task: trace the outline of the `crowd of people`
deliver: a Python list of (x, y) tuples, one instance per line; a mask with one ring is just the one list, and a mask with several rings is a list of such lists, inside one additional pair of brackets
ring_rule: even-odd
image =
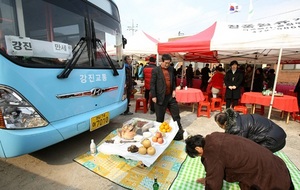
[[(126, 80), (127, 94), (130, 100), (130, 94), (132, 89), (132, 79), (144, 81), (145, 92), (144, 96), (150, 105), (150, 114), (155, 114), (157, 122), (164, 122), (166, 110), (169, 110), (173, 120), (177, 122), (179, 129), (174, 140), (183, 140), (183, 135), (184, 131), (181, 122), (180, 112), (178, 104), (176, 100), (176, 77), (186, 77), (188, 87), (192, 85), (192, 80), (194, 75), (198, 76), (201, 75), (203, 80), (208, 80), (199, 87), (205, 91), (211, 87), (212, 97), (217, 97), (225, 87), (226, 110), (215, 115), (214, 119), (217, 125), (226, 131), (224, 133), (218, 132), (214, 132), (204, 137), (199, 134), (189, 136), (185, 141), (186, 145), (185, 150), (188, 156), (193, 158), (197, 157), (201, 157), (201, 161), (205, 168), (206, 174), (206, 178), (199, 178), (196, 182), (205, 185), (205, 189), (221, 189), (223, 184), (223, 180), (230, 182), (238, 182), (241, 189), (286, 189), (293, 190), (294, 186), (288, 169), (284, 161), (272, 153), (282, 150), (286, 143), (286, 135), (285, 131), (271, 120), (263, 116), (255, 114), (240, 114), (232, 109), (237, 104), (241, 96), (241, 89), (244, 88), (244, 91), (250, 91), (253, 69), (249, 64), (245, 70), (240, 69), (237, 61), (232, 61), (229, 66), (230, 68), (226, 71), (219, 65), (211, 70), (208, 63), (201, 71), (197, 68), (194, 72), (191, 64), (183, 71), (182, 66), (176, 71), (172, 65), (172, 57), (168, 54), (163, 54), (161, 60), (160, 64), (157, 64), (156, 59), (152, 56), (146, 66), (140, 64), (137, 70), (138, 74), (136, 78), (132, 77), (131, 57), (125, 56)], [(251, 89), (260, 91), (266, 88), (272, 88), (274, 83), (275, 73), (268, 64), (266, 68), (257, 68), (254, 75), (255, 88)], [(298, 102), (299, 104), (300, 84), (300, 76), (294, 91), (298, 93)], [(129, 99), (128, 106), (124, 114), (129, 116)], [(140, 74), (142, 69), (143, 75)]]
[[(215, 98), (220, 97), (224, 99), (226, 103), (226, 108), (233, 108), (238, 104), (243, 92), (261, 92), (267, 89), (272, 90), (274, 85), (275, 77), (275, 71), (271, 66), (271, 64), (267, 64), (264, 68), (258, 67), (253, 73), (253, 65), (239, 65), (238, 61), (232, 60), (229, 65), (226, 72), (222, 64), (214, 65), (211, 69), (208, 63), (201, 69), (197, 68), (193, 68), (193, 64), (189, 64), (185, 69), (182, 64), (176, 69), (171, 61), (170, 65), (169, 65), (175, 79), (175, 86), (181, 85), (181, 90), (183, 86), (182, 81), (185, 80), (187, 87), (195, 87), (192, 80), (196, 78), (201, 78), (201, 84), (198, 88)], [(134, 65), (131, 65), (132, 60), (129, 56), (125, 56), (124, 62), (125, 60), (126, 71), (128, 71), (127, 80), (133, 82), (127, 82), (128, 93), (133, 93), (137, 91), (133, 88), (137, 80), (144, 84), (145, 91), (144, 96), (146, 99), (146, 103), (150, 105), (150, 114), (155, 114), (155, 105), (151, 98), (150, 87), (150, 83), (152, 75), (152, 71), (157, 65), (156, 55), (150, 57), (148, 62), (145, 64), (136, 62)], [(177, 84), (177, 78), (181, 79), (180, 84)], [(129, 110), (123, 114), (132, 114)], [(299, 94), (298, 94), (298, 103), (300, 104)], [(296, 85), (295, 92), (297, 92), (298, 87)], [(129, 79), (130, 72), (133, 76)], [(128, 70), (129, 67), (131, 71)]]

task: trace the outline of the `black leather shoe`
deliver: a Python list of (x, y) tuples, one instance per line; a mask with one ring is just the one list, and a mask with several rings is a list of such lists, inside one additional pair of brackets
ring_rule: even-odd
[(183, 140), (183, 135), (184, 131), (183, 130), (179, 130), (174, 138), (174, 140), (178, 141)]
[(133, 115), (133, 113), (131, 112), (125, 112), (121, 115)]

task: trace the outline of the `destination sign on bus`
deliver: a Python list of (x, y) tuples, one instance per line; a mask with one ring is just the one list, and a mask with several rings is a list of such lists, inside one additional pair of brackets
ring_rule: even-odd
[(9, 55), (18, 56), (39, 57), (55, 58), (60, 59), (68, 59), (72, 58), (72, 46), (68, 44), (65, 43), (52, 41), (52, 42), (31, 39), (27, 37), (14, 36), (8, 35), (10, 36), (5, 36), (5, 39), (7, 47), (7, 52)]

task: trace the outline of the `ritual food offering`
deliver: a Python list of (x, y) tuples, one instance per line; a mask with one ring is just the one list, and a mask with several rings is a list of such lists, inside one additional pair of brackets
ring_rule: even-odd
[(147, 148), (147, 154), (152, 155), (154, 155), (156, 153), (156, 149), (155, 148), (151, 146), (152, 147)]
[(160, 132), (166, 133), (167, 132), (171, 132), (172, 128), (168, 123), (164, 121), (159, 127)]
[(117, 130), (118, 132), (118, 136), (124, 139), (131, 140), (133, 139), (136, 134), (136, 129), (133, 125), (127, 124), (129, 125), (125, 125), (121, 128)]
[(148, 139), (144, 139), (141, 144), (146, 148), (149, 148), (151, 145), (151, 141)]
[(150, 138), (152, 134), (149, 132), (143, 132), (143, 137), (146, 138)]
[(156, 132), (154, 136), (152, 137), (152, 141), (155, 142), (159, 144), (163, 144), (164, 142), (164, 140), (163, 133), (159, 132)]
[(135, 127), (136, 133), (136, 134), (143, 135), (143, 132), (149, 131), (149, 127), (150, 129), (153, 125), (153, 121), (143, 119), (139, 118), (132, 118), (132, 119), (124, 123), (123, 126), (130, 125), (134, 127)]
[(144, 137), (140, 135), (136, 135), (135, 137), (134, 135), (134, 140), (138, 141), (138, 142), (142, 140)]
[(150, 155), (154, 155), (156, 153), (156, 149), (152, 146), (151, 141), (149, 139), (145, 139), (140, 143), (144, 146), (139, 147), (138, 149), (138, 153), (143, 155), (147, 154)]
[(105, 140), (106, 143), (111, 143), (115, 144), (124, 143), (134, 143), (138, 141), (134, 140), (124, 140), (116, 139), (112, 139), (110, 140)]
[(153, 134), (155, 134), (157, 132), (157, 128), (151, 127), (153, 128), (149, 128), (149, 131)]
[(128, 147), (127, 150), (129, 152), (134, 153), (139, 151), (139, 149), (136, 145), (132, 145)]
[(140, 147), (139, 148), (138, 153), (144, 155), (147, 153), (147, 149), (143, 146), (142, 146)]

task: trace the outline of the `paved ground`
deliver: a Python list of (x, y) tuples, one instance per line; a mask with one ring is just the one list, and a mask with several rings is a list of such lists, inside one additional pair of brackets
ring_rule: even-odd
[[(50, 190), (54, 189), (75, 190), (105, 189), (110, 190), (119, 190), (123, 188), (97, 175), (78, 164), (73, 161), (74, 158), (89, 150), (90, 139), (93, 138), (97, 144), (108, 134), (113, 130), (122, 126), (122, 123), (135, 117), (155, 120), (155, 115), (146, 114), (139, 112), (131, 116), (120, 116), (112, 120), (110, 124), (91, 133), (87, 132), (57, 144), (34, 153), (15, 158), (5, 159), (0, 159), (0, 189), (13, 190), (21, 189), (26, 190), (37, 189)], [(192, 111), (192, 107), (189, 105), (180, 104), (181, 115), (183, 128), (190, 134), (200, 134), (205, 135), (215, 131), (223, 131), (214, 122), (214, 112), (210, 118), (204, 117), (196, 117), (196, 113)], [(285, 129), (288, 136), (286, 146), (283, 150), (297, 167), (300, 168), (300, 123), (291, 120), (288, 125), (280, 117), (280, 111), (273, 111), (271, 119)], [(134, 112), (135, 100), (131, 101), (131, 111)], [(166, 114), (166, 120), (170, 120), (170, 116)], [(135, 97), (139, 97), (142, 95), (137, 93)]]

